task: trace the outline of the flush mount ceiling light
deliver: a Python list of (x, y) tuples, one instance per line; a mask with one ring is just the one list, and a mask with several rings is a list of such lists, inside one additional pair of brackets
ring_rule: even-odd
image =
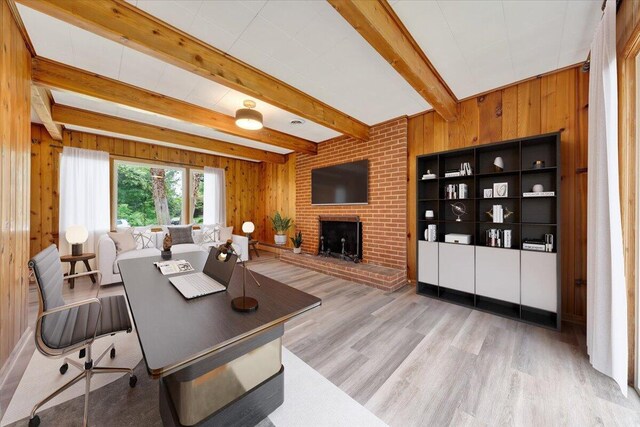
[(249, 130), (260, 130), (263, 126), (263, 118), (262, 114), (258, 111), (254, 109), (256, 105), (254, 101), (249, 100), (245, 100), (243, 104), (245, 108), (239, 109), (236, 112), (235, 118), (236, 118), (235, 122), (238, 127)]

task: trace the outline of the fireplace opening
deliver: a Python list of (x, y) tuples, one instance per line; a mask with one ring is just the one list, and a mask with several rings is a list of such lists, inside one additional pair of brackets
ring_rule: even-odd
[(326, 257), (334, 257), (359, 263), (362, 259), (362, 224), (357, 216), (321, 216), (319, 219), (319, 242), (318, 255)]

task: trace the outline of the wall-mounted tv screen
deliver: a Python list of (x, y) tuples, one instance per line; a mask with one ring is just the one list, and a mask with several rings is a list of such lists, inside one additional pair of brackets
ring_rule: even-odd
[(312, 170), (312, 205), (318, 205), (343, 204), (368, 204), (368, 160), (359, 161), (315, 169)]

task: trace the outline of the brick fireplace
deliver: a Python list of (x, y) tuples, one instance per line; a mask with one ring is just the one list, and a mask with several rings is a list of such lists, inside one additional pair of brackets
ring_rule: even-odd
[(319, 225), (319, 246), (318, 250), (320, 256), (334, 257), (359, 263), (362, 259), (362, 224), (358, 216), (345, 216), (327, 215), (318, 217)]
[[(349, 137), (340, 137), (318, 144), (317, 155), (297, 154), (296, 159), (296, 228), (304, 235), (303, 252), (317, 255), (319, 247), (319, 217), (334, 217), (357, 216), (361, 222), (362, 232), (362, 264), (369, 264), (373, 267), (382, 267), (400, 271), (402, 276), (406, 279), (407, 254), (406, 246), (407, 172), (407, 119), (402, 117), (372, 127), (369, 140), (362, 141)], [(360, 160), (369, 159), (369, 184), (368, 205), (311, 205), (311, 169)]]

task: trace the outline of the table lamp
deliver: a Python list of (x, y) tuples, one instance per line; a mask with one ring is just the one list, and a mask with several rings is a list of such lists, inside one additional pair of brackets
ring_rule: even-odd
[[(254, 298), (246, 296), (246, 273), (248, 272), (259, 287), (261, 286), (260, 284), (251, 271), (246, 268), (245, 262), (241, 257), (241, 251), (232, 245), (232, 240), (227, 240), (227, 242), (217, 248), (218, 252), (216, 256), (216, 259), (221, 262), (228, 262), (230, 258), (228, 255), (235, 253), (242, 262), (243, 270), (243, 277), (242, 284), (243, 282), (242, 296), (234, 298), (231, 302), (232, 309), (241, 312), (252, 312), (258, 309), (258, 301)], [(244, 230), (244, 223), (243, 225), (243, 232)]]
[(88, 237), (88, 232), (86, 228), (82, 225), (72, 225), (67, 228), (65, 236), (66, 240), (72, 245), (72, 256), (78, 256), (82, 255), (83, 251), (83, 243), (87, 241)]
[(247, 221), (242, 224), (242, 230), (243, 232), (249, 240), (252, 240), (251, 235), (255, 230), (255, 225), (251, 221)]

